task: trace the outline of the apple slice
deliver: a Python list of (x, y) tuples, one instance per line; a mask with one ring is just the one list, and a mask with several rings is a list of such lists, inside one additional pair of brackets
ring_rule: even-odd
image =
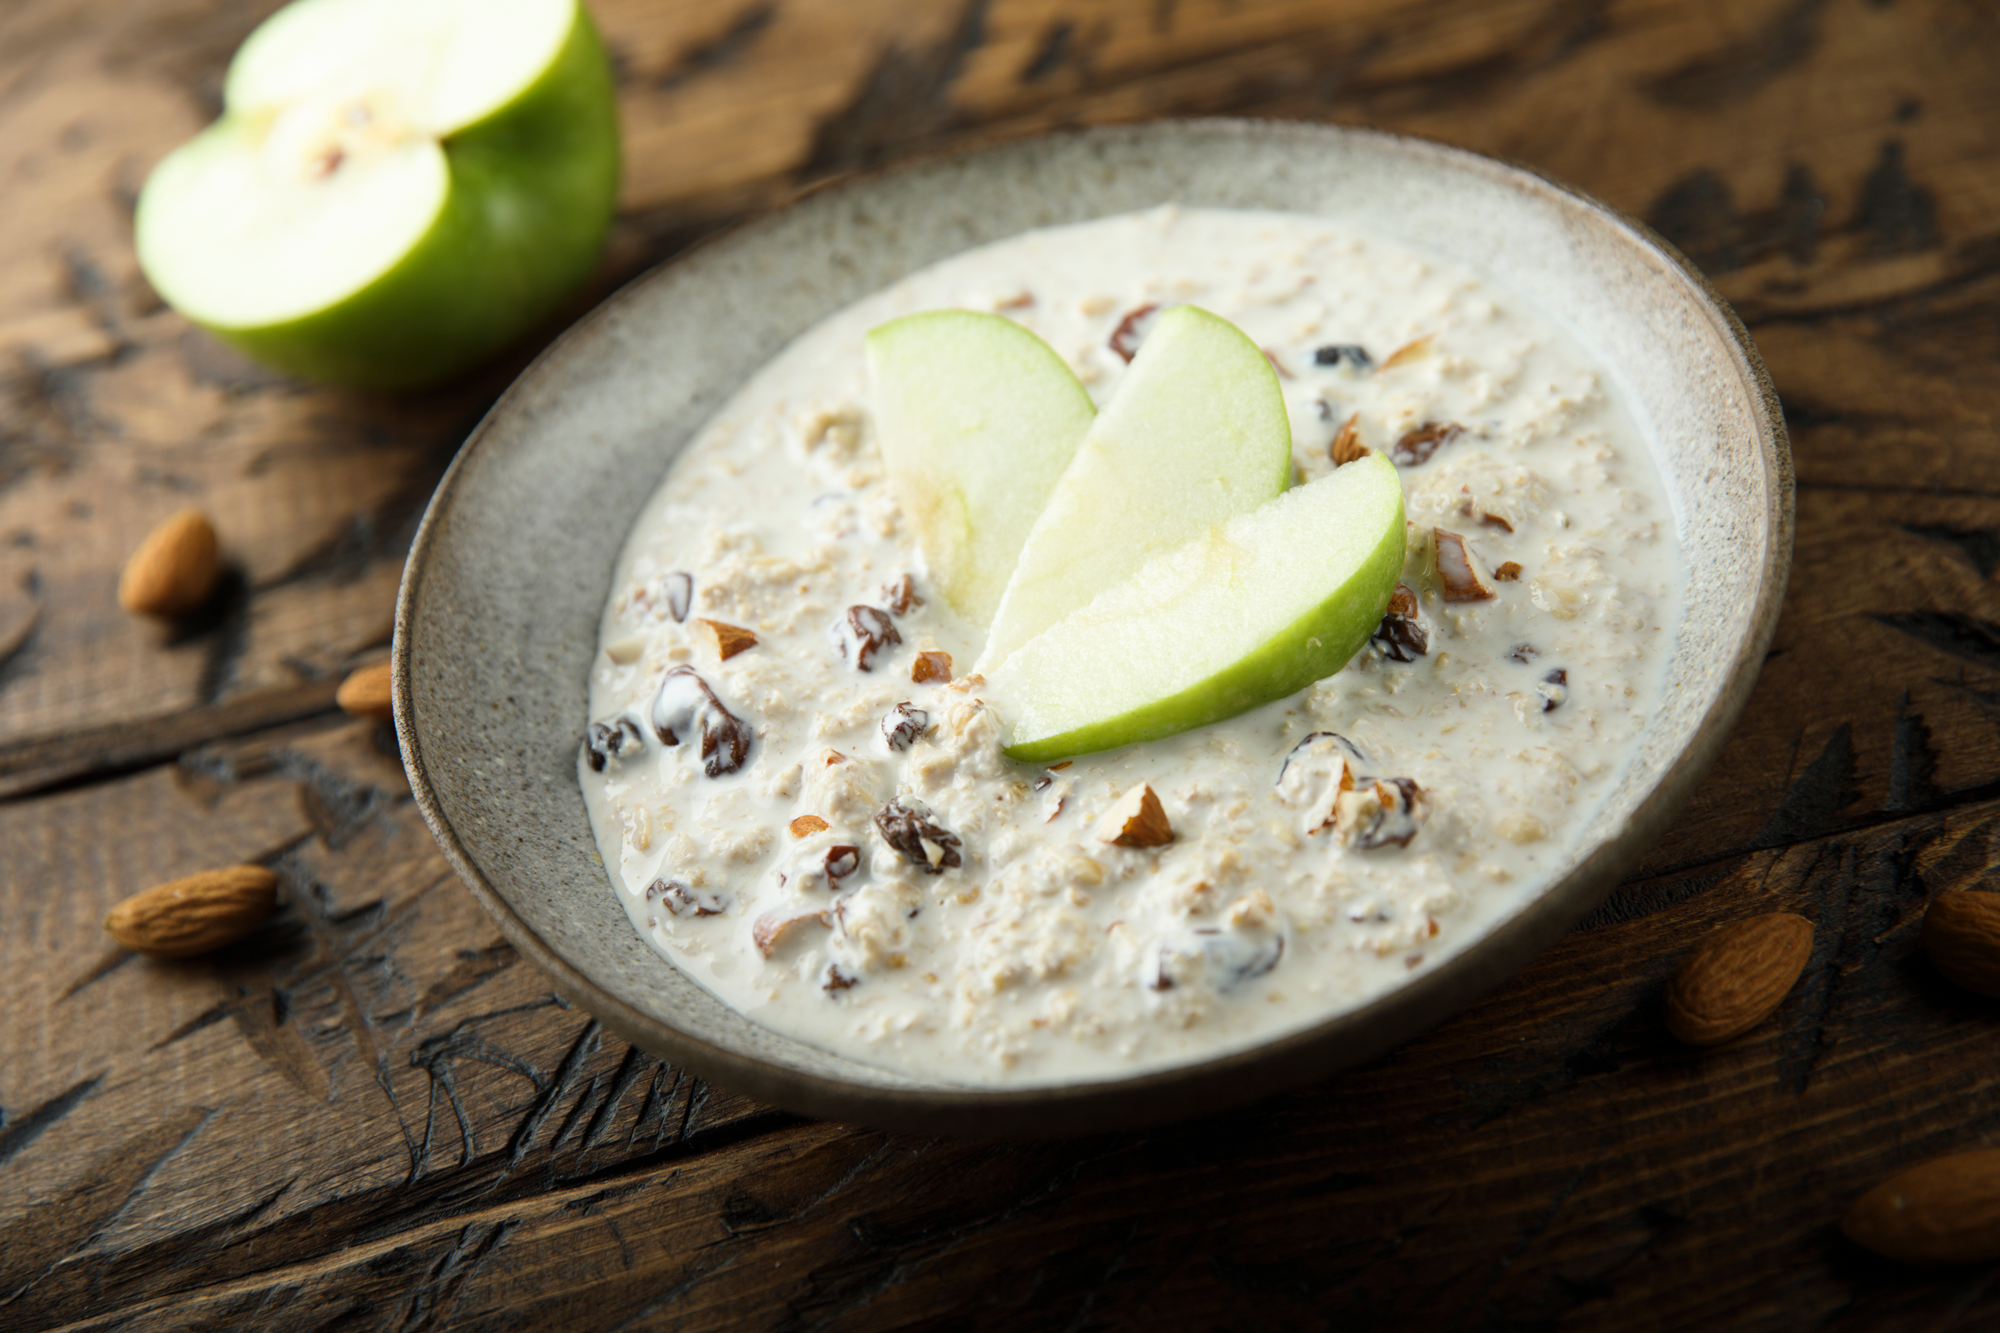
[(1287, 695), (1342, 668), (1379, 625), (1403, 567), (1405, 535), (1401, 484), (1395, 466), (1377, 452), (1201, 534), (1179, 549), (1160, 556), (1031, 640), (988, 674), (990, 696), (1009, 724), (1006, 751), (1015, 760), (1037, 763), (1165, 736), (1231, 716)]
[(1155, 556), (1174, 549), (1209, 527), (1256, 508), (1286, 490), (1292, 468), (1289, 418), (1275, 373), (1263, 352), (1232, 324), (1194, 306), (1179, 306), (1162, 313), (1082, 442), (1026, 540), (974, 671), (985, 672), (1035, 636)]
[(1058, 355), (1033, 333), (1002, 316), (959, 310), (940, 310), (906, 316), (877, 327), (865, 338), (876, 430), (894, 492), (913, 526), (935, 584), (958, 612), (981, 626), (989, 624), (1028, 535), (1095, 415), (1087, 392)]
[(589, 274), (612, 214), (619, 166), (614, 90), (604, 48), (578, 0), (300, 0), (267, 19), (238, 50), (225, 80), (223, 117), (160, 163), (141, 196), (135, 228), (140, 261), (153, 285), (172, 306), (258, 359), (297, 375), (388, 388), (426, 382), (466, 369), (524, 332)]

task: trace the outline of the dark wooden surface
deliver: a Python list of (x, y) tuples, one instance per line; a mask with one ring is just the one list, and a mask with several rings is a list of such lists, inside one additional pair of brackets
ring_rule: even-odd
[[(455, 882), (412, 808), (390, 737), (331, 708), (340, 673), (384, 654), (402, 551), (441, 468), (533, 345), (467, 383), (408, 399), (370, 398), (289, 384), (249, 366), (163, 308), (135, 268), (130, 207), (151, 163), (213, 115), (224, 61), (270, 0), (14, 0), (0, 9), (0, 1118), (0, 1328), (397, 1328), (2000, 1329), (2000, 1267), (1906, 1272), (1850, 1247), (1833, 1225), (1848, 1200), (1893, 1169), (1940, 1152), (2000, 1144), (2000, 1005), (1953, 991), (1914, 947), (1926, 899), (1988, 880), (2000, 812), (2000, 12), (1986, 0), (969, 0), (927, 7), (881, 0), (595, 0), (623, 85), (627, 176), (619, 225), (596, 284), (563, 318), (701, 235), (822, 179), (941, 148), (1076, 123), (1186, 114), (1281, 116), (1384, 125), (1528, 162), (1651, 222), (1704, 266), (1747, 319), (1784, 396), (1800, 473), (1797, 558), (1778, 640), (1724, 758), (1678, 826), (1604, 909), (1486, 1002), (1371, 1067), (1237, 1113), (1146, 1133), (1023, 1147), (916, 1139), (790, 1118), (635, 1052), (553, 997)], [(1779, 908), (1818, 923), (1813, 961), (1777, 1016), (1727, 1048), (1691, 1053), (1664, 1036), (1658, 994), (1681, 954), (1715, 923)], [(240, 859), (278, 870), (282, 909), (253, 938), (211, 959), (165, 965), (124, 957), (98, 929), (112, 903), (161, 879)], [(215, 612), (173, 634), (120, 615), (112, 596), (122, 556), (160, 516), (193, 502), (215, 517), (235, 572)]]

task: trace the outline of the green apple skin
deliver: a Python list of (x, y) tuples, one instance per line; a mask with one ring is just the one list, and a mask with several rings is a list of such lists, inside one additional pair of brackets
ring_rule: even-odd
[(1342, 669), (1377, 629), (1404, 566), (1405, 526), (1400, 479), (1387, 457), (1376, 452), (1204, 534), (1180, 549), (1159, 558), (1025, 645), (990, 675), (991, 697), (1010, 724), (1005, 752), (1015, 760), (1037, 764), (1173, 735), (1283, 698)]
[[(301, 318), (254, 327), (202, 326), (261, 363), (302, 378), (358, 388), (401, 389), (436, 383), (478, 366), (545, 317), (590, 274), (614, 213), (619, 177), (619, 137), (613, 77), (600, 36), (581, 3), (571, 30), (551, 64), (511, 102), (442, 140), (451, 176), (443, 210), (416, 246), (380, 277), (332, 306)], [(149, 200), (142, 192), (136, 224), (144, 260)], [(227, 114), (203, 136), (231, 132)]]
[(1292, 471), (1290, 420), (1275, 372), (1265, 354), (1234, 325), (1198, 307), (1183, 305), (1164, 311), (1097, 416), (1023, 546), (974, 671), (984, 674), (1033, 637), (1129, 574), (1151, 557), (1173, 550), (1210, 526), (1256, 508), (1286, 490)]
[(982, 627), (990, 622), (1030, 531), (1096, 414), (1088, 393), (1058, 354), (1032, 332), (1001, 315), (941, 309), (904, 316), (872, 329), (865, 341), (877, 435), (893, 489), (918, 538), (932, 581), (957, 612)]

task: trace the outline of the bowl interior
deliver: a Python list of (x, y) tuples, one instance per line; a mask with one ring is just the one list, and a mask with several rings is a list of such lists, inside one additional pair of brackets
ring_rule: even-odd
[[(435, 496), (406, 570), (396, 629), (397, 723), (417, 797), (448, 855), (515, 944), (550, 972), (559, 988), (640, 1045), (796, 1110), (931, 1128), (1018, 1131), (1021, 1108), (1034, 1105), (1041, 1129), (1078, 1129), (1190, 1111), (1311, 1078), (1402, 1040), (1493, 986), (1597, 902), (1658, 834), (1715, 752), (1748, 691), (1775, 619), (1790, 546), (1790, 466), (1774, 397), (1740, 326), (1658, 240), (1576, 195), (1488, 159), (1378, 133), (1303, 125), (1197, 122), (1098, 131), (1021, 143), (824, 192), (636, 281), (535, 362), (475, 433)], [(574, 770), (600, 613), (627, 529), (676, 454), (737, 387), (793, 337), (835, 310), (916, 268), (1017, 231), (1169, 203), (1288, 210), (1340, 218), (1401, 236), (1499, 277), (1595, 350), (1619, 382), (1667, 488), (1691, 575), (1670, 687), (1629, 768), (1584, 832), (1576, 866), (1539, 898), (1457, 956), (1368, 1007), (1251, 1051), (1153, 1075), (1051, 1089), (991, 1090), (927, 1084), (810, 1047), (750, 1023), (664, 962), (634, 932), (598, 858)]]

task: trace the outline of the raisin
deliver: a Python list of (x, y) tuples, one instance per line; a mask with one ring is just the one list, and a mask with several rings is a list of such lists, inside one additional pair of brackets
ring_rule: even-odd
[(1410, 662), (1427, 653), (1428, 637), (1418, 618), (1418, 604), (1415, 594), (1407, 585), (1398, 583), (1387, 610), (1370, 642), (1385, 656), (1397, 662)]
[(1303, 738), (1286, 757), (1275, 784), (1279, 799), (1308, 815), (1304, 830), (1311, 836), (1337, 823), (1340, 796), (1354, 788), (1367, 763), (1365, 755), (1349, 740), (1332, 732), (1315, 732)]
[(829, 637), (836, 653), (842, 660), (852, 662), (858, 671), (872, 671), (873, 658), (884, 648), (900, 644), (901, 637), (889, 615), (881, 609), (865, 605), (855, 605), (848, 608), (843, 618), (829, 628)]
[(907, 860), (925, 873), (935, 874), (961, 865), (961, 840), (954, 834), (936, 824), (929, 809), (919, 802), (898, 796), (874, 816), (874, 823), (886, 842)]
[(881, 729), (890, 751), (907, 750), (929, 725), (928, 713), (908, 702), (898, 703), (882, 720)]
[(1564, 668), (1556, 667), (1546, 673), (1536, 688), (1537, 695), (1542, 699), (1542, 711), (1546, 713), (1562, 705), (1567, 699), (1567, 674)]
[(753, 731), (743, 720), (731, 714), (711, 688), (692, 667), (682, 665), (667, 672), (652, 705), (652, 724), (664, 745), (679, 746), (682, 734), (698, 730), (705, 775), (714, 778), (738, 771), (746, 761), (752, 745)]
[(1282, 960), (1285, 950), (1284, 936), (1273, 936), (1263, 948), (1247, 953), (1239, 949), (1221, 962), (1226, 974), (1216, 987), (1219, 991), (1227, 993), (1274, 970)]
[(1352, 845), (1361, 850), (1372, 850), (1392, 845), (1405, 847), (1413, 839), (1428, 810), (1424, 804), (1422, 790), (1413, 779), (1402, 777), (1372, 779), (1377, 803), (1366, 824), (1357, 826), (1353, 832)]
[(1373, 368), (1373, 358), (1365, 349), (1357, 345), (1325, 345), (1317, 348), (1314, 353), (1314, 363), (1319, 366), (1337, 366), (1344, 362), (1360, 372)]
[(658, 901), (670, 913), (676, 916), (700, 917), (720, 915), (730, 906), (728, 896), (715, 891), (699, 890), (678, 879), (657, 878), (646, 888), (645, 895), (648, 902)]
[(1183, 960), (1192, 963), (1198, 955), (1202, 963), (1199, 975), (1207, 978), (1218, 993), (1229, 993), (1275, 969), (1285, 954), (1285, 938), (1277, 935), (1262, 939), (1247, 939), (1236, 933), (1211, 927), (1197, 929), (1193, 933), (1197, 938), (1188, 945), (1165, 944), (1159, 949), (1150, 988), (1157, 991), (1174, 990), (1182, 981), (1175, 974), (1174, 964)]
[(860, 866), (860, 847), (849, 844), (831, 846), (826, 852), (824, 864), (825, 873), (830, 880), (842, 879), (854, 873)]
[(1427, 462), (1440, 448), (1456, 439), (1463, 431), (1457, 424), (1428, 422), (1405, 433), (1387, 450), (1391, 462), (1400, 467), (1416, 466)]
[(883, 585), (878, 594), (890, 614), (899, 617), (906, 614), (915, 607), (923, 605), (923, 600), (916, 592), (913, 577), (906, 573), (897, 579)]
[(1109, 339), (1108, 346), (1128, 364), (1133, 360), (1159, 307), (1156, 303), (1149, 303), (1138, 307), (1126, 314)]
[(686, 572), (674, 571), (663, 577), (662, 586), (669, 612), (675, 622), (684, 622), (691, 606), (694, 585), (692, 576)]
[(643, 748), (644, 738), (638, 724), (629, 717), (621, 717), (614, 720), (590, 724), (583, 745), (586, 761), (593, 772), (602, 772), (610, 760), (621, 759), (629, 749)]
[(1357, 771), (1367, 762), (1364, 753), (1348, 739), (1336, 733), (1322, 731), (1309, 734), (1295, 745), (1281, 765), (1276, 784), (1282, 786), (1293, 762), (1321, 755), (1338, 756), (1349, 768)]

